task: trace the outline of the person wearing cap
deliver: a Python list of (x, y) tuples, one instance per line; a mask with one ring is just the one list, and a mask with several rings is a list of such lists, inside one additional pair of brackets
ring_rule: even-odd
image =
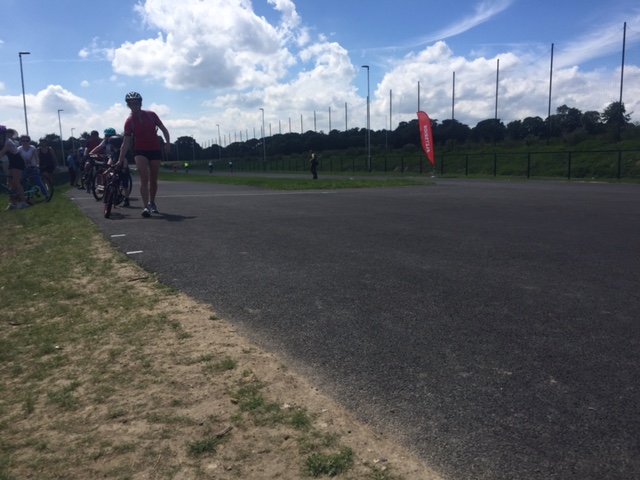
[[(131, 92), (126, 95), (125, 100), (131, 112), (124, 125), (124, 142), (121, 149), (118, 164), (124, 164), (128, 152), (132, 147), (140, 182), (140, 192), (144, 207), (142, 216), (146, 218), (150, 217), (152, 213), (159, 213), (155, 203), (158, 186), (158, 176), (163, 158), (163, 149), (166, 156), (170, 154), (171, 149), (169, 132), (155, 112), (148, 110), (142, 110), (142, 96), (137, 92)], [(161, 142), (158, 136), (158, 129), (162, 132), (166, 143), (162, 146)]]

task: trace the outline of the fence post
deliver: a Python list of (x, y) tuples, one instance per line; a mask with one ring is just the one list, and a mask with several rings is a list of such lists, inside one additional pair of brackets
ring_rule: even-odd
[(620, 179), (621, 177), (622, 158), (622, 151), (620, 150), (618, 150), (618, 164), (617, 179)]
[(494, 153), (494, 177), (498, 176), (497, 175), (497, 153)]
[(531, 153), (528, 153), (527, 158), (527, 179), (531, 178), (530, 177), (531, 158)]
[(567, 176), (569, 181), (571, 178), (571, 171), (572, 155), (572, 151), (569, 151), (568, 154), (568, 174)]
[(441, 175), (445, 174), (444, 173), (444, 163), (445, 155), (443, 154), (441, 158), (441, 164), (440, 162), (441, 170)]
[(468, 176), (468, 172), (469, 156), (467, 153), (465, 156), (465, 176)]

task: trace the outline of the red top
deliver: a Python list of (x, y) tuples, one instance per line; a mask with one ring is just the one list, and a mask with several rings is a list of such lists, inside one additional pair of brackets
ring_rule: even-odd
[(90, 152), (96, 147), (101, 144), (102, 140), (101, 138), (90, 137), (87, 141), (86, 150), (87, 148), (87, 153)]
[(136, 114), (131, 114), (127, 119), (124, 126), (124, 136), (134, 136), (134, 148), (137, 150), (147, 150), (156, 151), (161, 149), (161, 144), (157, 132), (158, 126), (163, 125), (156, 113), (152, 111), (141, 110)]

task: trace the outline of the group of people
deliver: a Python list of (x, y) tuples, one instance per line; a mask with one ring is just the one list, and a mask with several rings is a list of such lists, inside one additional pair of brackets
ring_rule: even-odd
[[(140, 193), (143, 204), (142, 216), (146, 218), (159, 211), (155, 202), (158, 189), (158, 176), (163, 156), (162, 149), (169, 155), (171, 149), (169, 132), (155, 112), (142, 109), (142, 96), (136, 92), (130, 92), (125, 97), (125, 101), (131, 112), (124, 125), (124, 136), (117, 136), (114, 128), (109, 128), (104, 131), (105, 136), (101, 140), (97, 131), (91, 132), (91, 138), (80, 140), (80, 148), (72, 150), (66, 160), (72, 186), (77, 186), (83, 168), (92, 168), (89, 160), (90, 155), (103, 153), (110, 157), (109, 164), (115, 168), (125, 168), (129, 165), (127, 158), (133, 157), (140, 179)], [(24, 135), (19, 137), (15, 130), (0, 125), (0, 159), (4, 160), (10, 181), (11, 199), (8, 209), (27, 208), (20, 180), (26, 168), (38, 169), (53, 182), (53, 173), (57, 163), (54, 151), (47, 144), (46, 139), (41, 139), (39, 147), (32, 146), (30, 136)], [(157, 133), (158, 129), (162, 132), (165, 142), (163, 147)]]
[[(164, 148), (166, 156), (170, 155), (170, 134), (155, 112), (147, 110), (142, 110), (142, 96), (136, 92), (130, 92), (125, 96), (125, 101), (131, 112), (124, 125), (124, 136), (118, 136), (114, 128), (107, 128), (104, 132), (104, 139), (100, 139), (96, 133), (97, 144), (92, 142), (94, 135), (81, 147), (83, 156), (87, 158), (96, 154), (106, 154), (109, 158), (109, 165), (115, 168), (126, 168), (131, 157), (136, 165), (140, 180), (140, 192), (143, 205), (142, 217), (149, 218), (152, 213), (159, 213), (155, 201), (158, 188), (158, 176), (161, 164), (163, 147), (157, 134), (158, 129), (162, 132), (165, 141)], [(75, 168), (74, 158), (70, 156), (68, 160), (69, 169)], [(90, 162), (86, 162), (84, 168), (93, 168)], [(129, 206), (129, 199), (125, 198), (124, 206)], [(125, 185), (126, 192), (131, 190)], [(73, 185), (76, 180), (71, 180)]]
[(7, 176), (10, 195), (8, 210), (28, 208), (29, 204), (25, 200), (24, 191), (21, 180), (26, 175), (32, 173), (39, 173), (53, 183), (53, 175), (57, 162), (55, 152), (48, 144), (45, 138), (40, 139), (37, 148), (28, 134), (19, 136), (16, 130), (0, 124), (0, 162), (1, 168)]

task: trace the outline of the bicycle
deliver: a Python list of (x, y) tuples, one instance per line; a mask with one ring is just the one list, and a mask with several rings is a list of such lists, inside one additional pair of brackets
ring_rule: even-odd
[(121, 204), (126, 197), (125, 188), (123, 185), (123, 180), (128, 174), (129, 178), (128, 188), (130, 189), (131, 176), (128, 168), (115, 168), (111, 167), (105, 172), (106, 178), (106, 184), (104, 188), (104, 217), (109, 218), (113, 207)]
[(89, 188), (97, 202), (103, 200), (106, 183), (106, 173), (110, 167), (107, 162), (107, 157), (99, 155), (92, 155), (89, 160), (92, 166), (88, 174), (88, 178), (87, 180), (90, 186)]
[[(53, 198), (54, 188), (49, 179), (37, 173), (28, 173), (21, 178), (21, 184), (23, 188), (25, 201), (30, 205), (34, 205), (48, 202)], [(0, 173), (0, 197), (5, 195), (9, 196), (13, 195), (9, 187), (10, 177)]]

